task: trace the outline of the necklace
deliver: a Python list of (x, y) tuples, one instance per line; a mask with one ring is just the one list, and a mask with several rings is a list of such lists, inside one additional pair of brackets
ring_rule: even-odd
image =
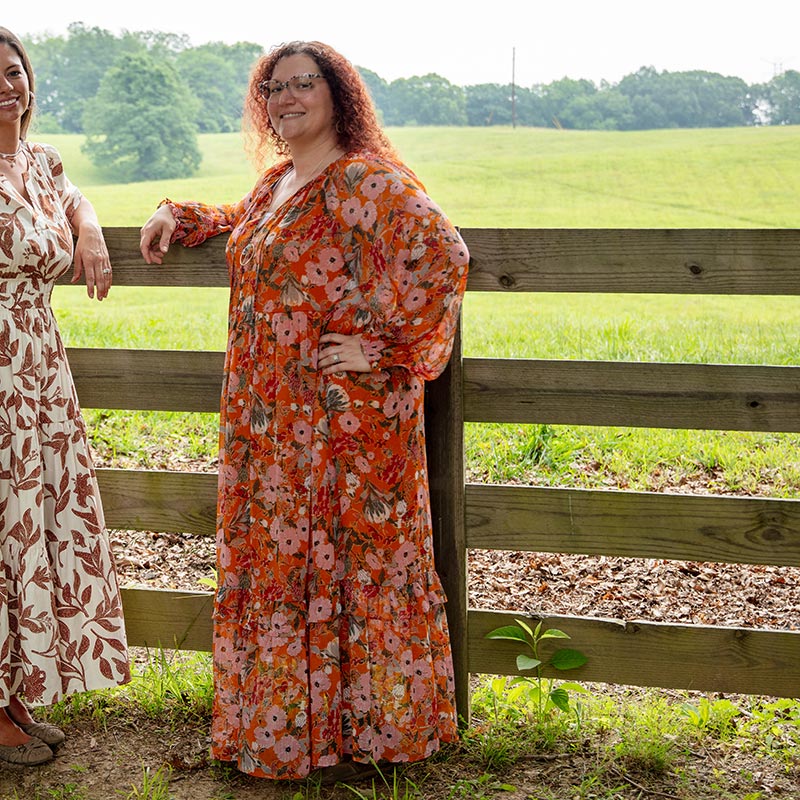
[(20, 156), (22, 148), (22, 140), (20, 140), (17, 148), (14, 153), (4, 153), (0, 152), (0, 160), (3, 160), (9, 163), (12, 168), (15, 166), (17, 158)]
[(309, 177), (305, 179), (300, 177), (294, 165), (290, 168), (293, 173), (295, 177), (301, 185), (304, 185), (312, 180), (321, 172), (321, 168), (330, 157), (333, 152), (337, 149), (333, 148), (327, 151), (320, 160), (309, 173)]

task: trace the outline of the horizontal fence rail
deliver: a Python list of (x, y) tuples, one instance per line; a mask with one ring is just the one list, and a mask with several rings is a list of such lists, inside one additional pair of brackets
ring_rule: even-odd
[[(467, 609), (467, 550), (473, 548), (790, 566), (800, 566), (800, 500), (466, 484), (464, 477), (464, 423), (520, 423), (790, 432), (800, 431), (800, 367), (463, 358), (459, 338), (445, 375), (426, 386), (428, 448), (437, 566), (446, 589), (460, 709), (468, 716), (469, 673), (515, 674), (515, 646), (484, 639), (487, 632), (523, 614)], [(469, 291), (800, 295), (800, 230), (538, 230), (463, 229), (471, 254)], [(569, 631), (572, 645), (590, 658), (574, 679), (637, 685), (800, 697), (800, 632), (765, 630), (552, 616), (546, 623)], [(81, 404), (86, 408), (218, 412), (224, 356), (221, 352), (68, 349)], [(108, 525), (115, 528), (213, 535), (215, 526), (216, 475), (152, 470), (100, 469), (98, 474)], [(128, 588), (122, 591), (130, 643), (207, 650), (211, 644), (211, 594)], [(116, 286), (228, 287), (223, 236), (194, 249), (172, 247), (163, 266), (145, 266), (138, 251), (139, 229), (107, 228)]]

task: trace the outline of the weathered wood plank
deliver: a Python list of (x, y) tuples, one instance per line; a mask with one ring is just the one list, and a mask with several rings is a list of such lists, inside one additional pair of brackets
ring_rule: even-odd
[(468, 484), (466, 490), (467, 547), (478, 548), (718, 562), (800, 566), (800, 501), (763, 498), (697, 496), (654, 493)]
[(456, 334), (451, 359), (443, 374), (435, 381), (427, 383), (425, 395), (426, 447), (430, 479), (430, 488), (436, 567), (448, 599), (446, 608), (451, 639), (456, 680), (456, 697), (458, 716), (468, 722), (470, 695), (466, 625), (468, 600), (467, 581), (467, 554), (465, 534), (465, 499), (464, 425), (461, 398), (462, 367), (461, 362), (461, 335), (459, 327)]
[[(800, 294), (800, 273), (796, 268), (800, 255), (800, 230), (773, 229), (755, 230), (735, 229), (493, 229), (469, 228), (461, 230), (472, 256), (468, 289), (483, 291), (572, 292), (631, 292), (685, 294)], [(163, 267), (145, 265), (139, 251), (139, 227), (104, 227), (114, 269), (116, 286), (229, 286), (224, 251), (228, 235), (220, 235), (195, 248), (171, 247)]]
[(484, 291), (550, 292), (627, 292), (683, 294), (800, 294), (800, 230), (679, 229), (463, 229), (462, 233), (471, 253), (469, 289)]
[[(140, 232), (139, 227), (104, 227), (103, 230), (114, 272), (113, 279), (114, 286), (211, 287), (230, 288), (224, 249), (228, 238), (227, 234), (219, 235), (194, 248), (185, 248), (179, 244), (171, 245), (162, 265), (146, 265), (139, 250)], [(63, 284), (69, 284), (71, 271), (57, 282)]]
[(213, 594), (204, 592), (123, 588), (122, 598), (128, 642), (132, 646), (138, 646), (207, 651), (211, 651)]
[(68, 348), (67, 353), (81, 405), (86, 408), (218, 412), (222, 385), (224, 353), (205, 351), (138, 350), (128, 349)]
[(564, 424), (795, 432), (800, 430), (800, 367), (758, 366), (509, 359), (488, 359), (466, 358), (464, 362), (464, 415), (467, 422), (495, 422)]
[(217, 475), (156, 470), (110, 469), (97, 469), (97, 475), (107, 526), (115, 529), (189, 533), (201, 535), (215, 535), (216, 522)]
[[(546, 619), (545, 626), (561, 629), (571, 637), (570, 642), (557, 642), (557, 647), (567, 646), (583, 652), (588, 658), (588, 663), (579, 669), (563, 673), (545, 671), (547, 675), (582, 681), (599, 681), (628, 685), (793, 697), (800, 697), (800, 633), (796, 632), (657, 623), (554, 616)], [(514, 612), (469, 611), (469, 671), (487, 674), (518, 674), (514, 658), (522, 650), (513, 643), (487, 640), (485, 634), (496, 627), (513, 624), (514, 618), (527, 618)], [(546, 655), (553, 651), (543, 646), (542, 653)]]

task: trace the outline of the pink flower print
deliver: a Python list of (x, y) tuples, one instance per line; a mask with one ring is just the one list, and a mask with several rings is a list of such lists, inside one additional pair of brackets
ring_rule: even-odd
[(292, 631), (287, 618), (283, 612), (277, 611), (272, 614), (270, 621), (273, 634), (277, 636), (286, 636), (291, 635)]
[(296, 737), (286, 734), (275, 741), (274, 751), (278, 759), (285, 763), (295, 760), (301, 751), (300, 743)]
[(425, 292), (422, 288), (418, 288), (411, 291), (404, 299), (403, 306), (409, 311), (414, 312), (425, 305), (427, 297)]
[(306, 267), (305, 274), (309, 283), (315, 286), (322, 286), (326, 284), (328, 280), (328, 276), (327, 272), (322, 265), (316, 262), (309, 262)]
[(430, 202), (425, 196), (420, 193), (416, 193), (407, 199), (405, 205), (405, 210), (409, 213), (418, 217), (424, 217), (428, 215), (431, 209)]
[(358, 735), (357, 739), (358, 749), (364, 753), (373, 753), (373, 741), (374, 743), (373, 729), (368, 726)]
[(396, 179), (391, 181), (390, 186), (390, 193), (393, 195), (398, 195), (404, 193), (406, 190), (406, 185), (401, 181)]
[(314, 552), (314, 563), (319, 569), (328, 570), (333, 569), (335, 562), (335, 554), (333, 545), (329, 542), (318, 544), (315, 543)]
[(331, 686), (331, 682), (329, 677), (323, 670), (315, 670), (310, 674), (311, 695), (313, 701), (320, 702)]
[(404, 568), (409, 566), (416, 561), (418, 554), (418, 550), (414, 543), (406, 540), (396, 551), (394, 560), (399, 566)]
[(371, 471), (371, 466), (369, 463), (369, 461), (362, 456), (357, 456), (355, 460), (355, 464), (358, 469), (360, 473), (366, 474)]
[(360, 421), (356, 415), (351, 412), (347, 412), (339, 416), (338, 423), (345, 433), (353, 434), (360, 428)]
[(448, 249), (448, 252), (451, 262), (457, 266), (466, 266), (469, 262), (469, 254), (464, 242), (459, 240), (450, 245)]
[(283, 251), (283, 255), (287, 260), (291, 262), (295, 262), (299, 261), (300, 253), (297, 245), (293, 244), (287, 244)]
[(328, 282), (325, 291), (328, 298), (331, 302), (338, 302), (344, 294), (348, 279), (346, 275), (341, 275)]
[(258, 726), (253, 729), (253, 740), (258, 749), (262, 750), (274, 747), (275, 741), (276, 741), (274, 733), (266, 728), (261, 726)]
[(334, 272), (343, 269), (345, 265), (344, 259), (341, 251), (335, 248), (322, 248), (319, 252), (319, 266), (328, 272)]
[(415, 405), (410, 393), (405, 393), (402, 398), (399, 408), (399, 415), (402, 421), (409, 421), (415, 410)]
[(405, 270), (407, 269), (411, 254), (408, 249), (402, 249), (397, 252), (393, 260), (393, 265), (396, 270)]
[(307, 444), (311, 441), (312, 433), (312, 427), (305, 420), (298, 420), (293, 425), (294, 440), (299, 443), (303, 444)]
[(432, 676), (432, 667), (430, 661), (426, 658), (419, 658), (414, 662), (413, 669), (415, 680), (429, 680)]
[(406, 569), (400, 568), (388, 569), (388, 577), (390, 582), (396, 589), (400, 590), (408, 586), (408, 574)]
[(361, 184), (360, 189), (363, 194), (371, 200), (375, 200), (385, 191), (387, 184), (386, 178), (379, 174), (374, 174), (367, 177)]
[(371, 692), (369, 675), (360, 675), (357, 683), (353, 685), (351, 692), (350, 701), (351, 708), (357, 713), (364, 714), (370, 710), (371, 702)]
[(413, 675), (414, 661), (413, 652), (409, 649), (405, 649), (400, 655), (398, 660), (403, 674), (407, 677), (411, 677)]
[(415, 703), (419, 703), (425, 700), (429, 690), (429, 684), (425, 681), (414, 679), (411, 684), (411, 695), (412, 699)]
[(400, 747), (402, 735), (398, 728), (392, 725), (386, 725), (381, 728), (380, 737), (384, 748), (393, 751), (397, 751)]
[(401, 401), (401, 397), (399, 392), (392, 392), (387, 397), (384, 403), (383, 410), (387, 418), (391, 418), (395, 416), (399, 413)]
[(329, 599), (323, 597), (310, 601), (308, 615), (309, 613), (309, 621), (314, 622), (320, 622), (331, 618), (332, 612), (332, 605)]
[(394, 630), (390, 628), (386, 628), (384, 632), (384, 640), (385, 650), (389, 653), (395, 653), (401, 646), (402, 642)]
[(279, 344), (286, 346), (293, 344), (297, 341), (298, 334), (306, 329), (307, 325), (306, 315), (301, 313), (291, 315), (279, 313), (273, 316), (272, 323), (273, 331)]
[(360, 220), (362, 229), (368, 229), (373, 227), (377, 219), (377, 209), (375, 204), (372, 200), (368, 200), (362, 207), (360, 215)]
[(341, 206), (342, 215), (346, 224), (351, 227), (357, 226), (361, 218), (361, 202), (355, 197), (350, 197)]

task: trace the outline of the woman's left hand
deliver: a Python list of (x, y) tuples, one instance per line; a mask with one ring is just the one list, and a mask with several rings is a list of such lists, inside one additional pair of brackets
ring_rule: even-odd
[(367, 372), (373, 370), (362, 349), (360, 335), (346, 335), (335, 333), (325, 333), (320, 338), (320, 347), (318, 359), (318, 365), (323, 374), (327, 375), (342, 371)]
[(102, 300), (107, 296), (112, 282), (112, 272), (109, 254), (104, 239), (101, 228), (94, 223), (88, 222), (79, 228), (75, 247), (74, 260), (74, 273), (71, 282), (74, 283), (79, 280), (83, 271), (89, 297), (94, 297), (96, 292), (97, 299)]

